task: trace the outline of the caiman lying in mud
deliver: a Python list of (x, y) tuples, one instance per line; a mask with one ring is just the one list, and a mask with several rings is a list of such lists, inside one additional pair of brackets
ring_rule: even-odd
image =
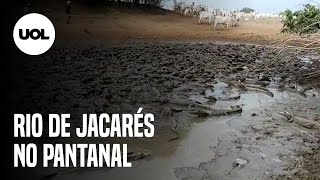
[(234, 114), (241, 113), (242, 111), (242, 107), (238, 105), (236, 106), (231, 106), (231, 109), (213, 109), (210, 111), (201, 110), (201, 109), (188, 110), (189, 113), (197, 115), (200, 117), (215, 116), (221, 116)]
[(244, 83), (230, 80), (224, 80), (223, 82), (235, 87), (241, 90), (246, 91), (253, 91), (263, 93), (271, 97), (274, 97), (274, 95), (271, 91), (266, 88), (259, 85), (249, 84)]
[[(176, 105), (180, 107), (180, 111), (185, 111), (190, 113), (191, 114), (198, 115), (199, 117), (216, 116), (221, 116), (239, 113), (243, 112), (242, 111), (242, 107), (238, 105), (236, 106), (231, 106), (230, 109), (214, 109), (208, 106), (198, 103), (189, 100), (179, 99), (166, 99), (166, 101), (167, 103)], [(177, 111), (175, 107), (174, 110), (172, 109), (173, 111)]]
[(284, 116), (288, 119), (288, 122), (293, 123), (295, 123), (306, 128), (311, 129), (315, 129), (320, 130), (320, 123), (315, 121), (309, 120), (301, 117), (295, 116), (292, 114), (288, 112), (280, 112), (278, 113)]

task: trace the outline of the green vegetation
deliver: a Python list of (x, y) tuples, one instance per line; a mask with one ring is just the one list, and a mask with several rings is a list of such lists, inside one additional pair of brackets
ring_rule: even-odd
[(240, 12), (249, 13), (251, 13), (255, 11), (256, 10), (246, 7), (242, 9), (241, 8)]
[(303, 10), (292, 12), (291, 10), (287, 10), (284, 12), (283, 27), (282, 32), (286, 32), (302, 34), (319, 32), (320, 28), (320, 9), (317, 7), (312, 5), (306, 4), (308, 5), (305, 5)]

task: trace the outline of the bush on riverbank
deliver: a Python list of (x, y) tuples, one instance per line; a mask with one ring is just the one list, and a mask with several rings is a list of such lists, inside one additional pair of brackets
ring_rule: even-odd
[(290, 10), (286, 10), (284, 13), (283, 27), (282, 32), (298, 33), (299, 34), (312, 33), (319, 32), (320, 30), (320, 8), (312, 5), (306, 4), (308, 5), (305, 5), (303, 10), (301, 10), (293, 12)]

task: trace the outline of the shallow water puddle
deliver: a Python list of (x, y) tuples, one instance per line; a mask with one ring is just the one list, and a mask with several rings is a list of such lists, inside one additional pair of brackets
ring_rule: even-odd
[[(258, 92), (249, 91), (242, 93), (240, 99), (225, 100), (229, 97), (235, 96), (239, 93), (236, 89), (232, 89), (224, 83), (219, 83), (214, 87), (215, 91), (207, 91), (204, 96), (199, 95), (193, 96), (189, 99), (202, 103), (206, 103), (213, 107), (225, 107), (237, 105), (241, 106), (243, 111), (241, 114), (229, 116), (212, 117), (206, 118), (201, 121), (194, 122), (189, 132), (181, 133), (179, 139), (168, 143), (167, 145), (153, 145), (152, 149), (157, 148), (158, 152), (152, 152), (151, 157), (140, 161), (133, 162), (133, 168), (117, 168), (107, 171), (102, 170), (72, 174), (63, 174), (56, 176), (56, 179), (69, 179), (73, 176), (79, 179), (157, 179), (161, 180), (178, 179), (250, 179), (254, 178), (265, 179), (271, 174), (283, 173), (282, 166), (285, 162), (282, 156), (292, 156), (293, 151), (299, 146), (299, 139), (293, 141), (288, 139), (294, 136), (297, 127), (284, 121), (284, 117), (277, 113), (284, 110), (304, 116), (315, 115), (319, 114), (320, 105), (319, 92), (313, 90), (306, 93), (307, 97), (305, 98), (295, 92), (283, 91), (281, 92), (276, 89), (268, 89), (273, 93), (274, 97)], [(217, 97), (217, 102), (210, 104), (210, 100), (206, 99), (206, 97), (211, 96)], [(166, 146), (171, 146), (173, 150), (168, 153)], [(246, 162), (239, 167), (237, 162)]]

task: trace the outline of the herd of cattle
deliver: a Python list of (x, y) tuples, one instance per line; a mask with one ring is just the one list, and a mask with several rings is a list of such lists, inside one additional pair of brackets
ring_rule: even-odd
[(240, 25), (240, 20), (246, 20), (244, 21), (255, 19), (253, 20), (268, 19), (275, 19), (282, 20), (283, 17), (280, 14), (276, 13), (272, 14), (264, 13), (246, 13), (235, 10), (236, 11), (229, 11), (224, 9), (214, 8), (208, 8), (208, 6), (199, 5), (195, 6), (194, 4), (189, 5), (182, 3), (178, 3), (174, 5), (174, 11), (186, 15), (184, 16), (196, 17), (198, 18), (198, 22), (199, 24), (206, 23), (213, 26), (214, 31), (219, 24), (226, 25), (227, 29), (230, 26), (235, 27)]

